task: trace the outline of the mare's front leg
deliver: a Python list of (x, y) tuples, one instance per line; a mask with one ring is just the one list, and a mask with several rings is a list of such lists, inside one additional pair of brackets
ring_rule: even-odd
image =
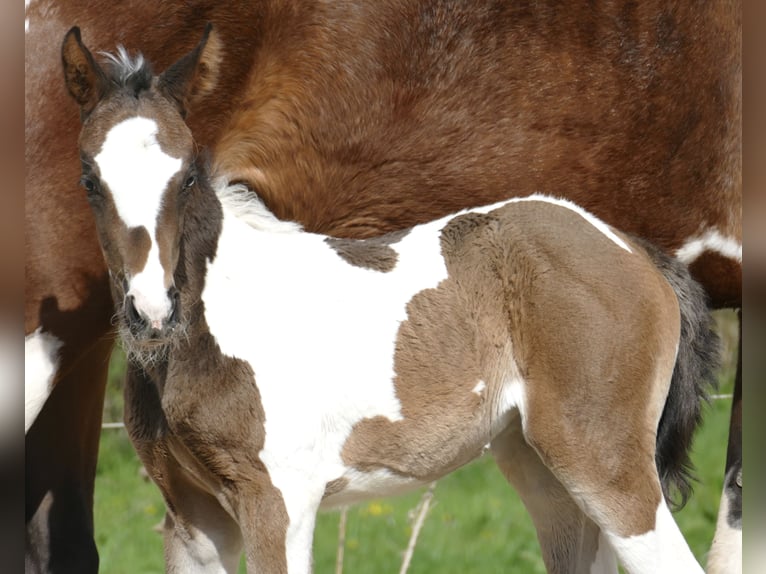
[(104, 391), (108, 367), (108, 359), (114, 343), (109, 337), (103, 337), (82, 355), (73, 358), (64, 349), (58, 382), (25, 438), (25, 510), (26, 532), (25, 571), (30, 574), (41, 573), (74, 572), (85, 574), (98, 572), (99, 558), (93, 536), (93, 493), (102, 416)]

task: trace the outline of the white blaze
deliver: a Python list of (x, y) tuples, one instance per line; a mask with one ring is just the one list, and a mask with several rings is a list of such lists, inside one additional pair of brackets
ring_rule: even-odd
[(146, 315), (155, 326), (159, 326), (172, 309), (164, 279), (165, 274), (160, 262), (156, 234), (157, 221), (162, 205), (162, 198), (169, 181), (182, 168), (182, 160), (171, 156), (163, 151), (157, 139), (158, 126), (154, 120), (142, 117), (133, 117), (117, 124), (108, 133), (100, 152), (94, 159), (99, 168), (102, 181), (109, 187), (119, 216), (128, 228), (144, 227), (148, 231), (152, 243), (145, 268), (130, 278), (128, 294), (133, 296), (137, 310)]

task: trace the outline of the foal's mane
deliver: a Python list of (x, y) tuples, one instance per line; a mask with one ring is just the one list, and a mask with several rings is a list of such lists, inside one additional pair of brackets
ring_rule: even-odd
[(117, 87), (128, 90), (135, 94), (150, 88), (153, 74), (150, 64), (139, 51), (132, 57), (123, 45), (118, 45), (116, 54), (108, 52), (98, 52), (104, 59), (104, 70), (108, 79)]
[(215, 182), (214, 188), (223, 208), (229, 211), (236, 217), (255, 229), (263, 231), (283, 233), (299, 231), (303, 228), (299, 223), (280, 220), (270, 211), (258, 196), (243, 184), (227, 184), (223, 182)]

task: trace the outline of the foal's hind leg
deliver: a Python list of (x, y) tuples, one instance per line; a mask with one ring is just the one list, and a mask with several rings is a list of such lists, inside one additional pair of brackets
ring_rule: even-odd
[[(527, 441), (536, 451), (544, 463), (567, 490), (578, 505), (599, 528), (616, 553), (620, 563), (629, 574), (675, 574), (693, 572), (702, 574), (702, 570), (687, 545), (664, 500), (654, 460), (654, 431), (644, 413), (610, 413), (601, 408), (584, 410), (571, 404), (553, 408), (549, 405), (536, 405), (530, 399), (524, 433)], [(594, 425), (594, 419), (604, 418)]]
[(542, 462), (536, 452), (525, 442), (519, 421), (514, 421), (504, 432), (492, 441), (492, 452), (500, 469), (519, 494), (534, 523), (547, 571), (553, 574), (617, 574), (617, 562), (613, 551), (600, 534), (599, 528), (583, 513), (560, 482)]

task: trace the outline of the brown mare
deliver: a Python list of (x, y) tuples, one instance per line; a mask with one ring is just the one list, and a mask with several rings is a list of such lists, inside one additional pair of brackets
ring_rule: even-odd
[[(112, 50), (118, 42), (140, 50), (161, 69), (192, 48), (206, 20), (214, 23), (221, 43), (221, 73), (189, 121), (196, 140), (213, 151), (216, 174), (255, 188), (276, 215), (301, 222), (308, 229), (340, 236), (371, 236), (512, 195), (536, 192), (567, 196), (620, 229), (648, 238), (668, 252), (683, 256), (718, 308), (741, 306), (740, 3), (651, 2), (564, 6), (556, 2), (448, 3), (433, 1), (303, 3), (275, 2), (120, 3), (105, 11), (71, 1), (65, 5), (33, 0), (26, 12), (26, 330), (28, 350), (36, 351), (36, 381), (25, 381), (39, 397), (53, 390), (26, 435), (27, 570), (95, 572), (97, 557), (92, 535), (92, 494), (107, 359), (113, 343), (109, 287), (88, 206), (77, 183), (81, 167), (76, 154), (77, 116), (60, 81), (60, 54), (54, 41), (77, 23), (93, 49)], [(738, 370), (719, 532), (739, 533), (741, 494), (735, 478), (741, 466), (741, 374)]]

